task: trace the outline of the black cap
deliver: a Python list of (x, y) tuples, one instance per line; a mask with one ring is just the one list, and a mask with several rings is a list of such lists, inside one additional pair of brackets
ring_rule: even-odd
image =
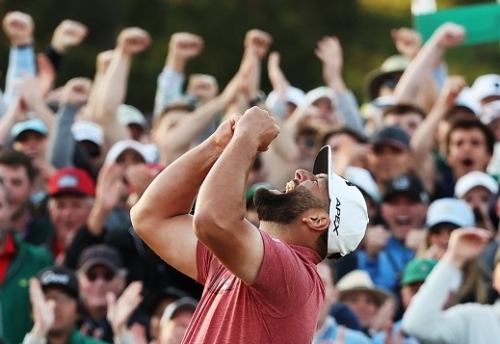
[(78, 282), (74, 271), (73, 270), (63, 266), (55, 266), (53, 267), (45, 268), (38, 273), (38, 278), (40, 282), (42, 289), (54, 286), (64, 289), (67, 293), (76, 299), (80, 298), (79, 297), (79, 291)]
[(189, 294), (177, 288), (173, 287), (167, 287), (154, 291), (149, 298), (146, 306), (146, 310), (150, 316), (153, 314), (156, 308), (162, 300), (169, 298), (175, 301), (181, 298), (190, 296)]
[(429, 203), (429, 198), (426, 192), (420, 179), (416, 175), (412, 174), (403, 174), (395, 177), (386, 183), (385, 188), (385, 193), (383, 198), (383, 202), (389, 201), (392, 197), (400, 194), (404, 194), (409, 196), (417, 200), (422, 203)]
[(371, 136), (370, 143), (376, 145), (387, 144), (399, 148), (403, 150), (410, 150), (410, 139), (407, 133), (403, 129), (398, 126), (387, 126), (380, 129)]
[(85, 272), (90, 268), (97, 265), (101, 265), (105, 266), (115, 273), (119, 271), (118, 270), (123, 268), (123, 262), (120, 253), (113, 247), (103, 244), (91, 246), (85, 249), (81, 254), (78, 261), (77, 269)]

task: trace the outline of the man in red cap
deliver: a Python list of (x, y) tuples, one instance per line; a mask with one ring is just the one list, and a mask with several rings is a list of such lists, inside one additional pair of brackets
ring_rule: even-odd
[(95, 185), (93, 180), (89, 174), (84, 170), (72, 167), (68, 167), (59, 170), (49, 179), (48, 190), (49, 199), (48, 204), (49, 215), (54, 227), (53, 237), (48, 240), (46, 244), (48, 250), (53, 253), (55, 259), (62, 259), (66, 249), (71, 243), (75, 234), (80, 227), (84, 226), (91, 211), (95, 195)]

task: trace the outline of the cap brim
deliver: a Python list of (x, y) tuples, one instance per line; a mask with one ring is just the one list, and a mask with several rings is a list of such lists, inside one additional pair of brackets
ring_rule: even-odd
[(368, 96), (370, 100), (376, 99), (378, 96), (377, 92), (378, 92), (382, 84), (384, 79), (388, 79), (395, 74), (400, 74), (404, 72), (404, 70), (383, 71), (379, 68), (374, 70), (368, 74), (365, 88)]
[(369, 293), (373, 295), (378, 305), (379, 308), (387, 299), (392, 298), (396, 301), (398, 299), (391, 292), (383, 290), (379, 288), (357, 287), (351, 289), (343, 291), (340, 291), (340, 298), (341, 300), (348, 295), (352, 293), (360, 291)]
[(325, 174), (329, 175), (329, 174), (332, 170), (330, 165), (332, 161), (331, 156), (331, 147), (327, 145), (323, 147), (322, 147), (317, 156), (314, 163), (313, 172), (315, 175), (320, 174)]
[(410, 149), (410, 147), (402, 142), (398, 140), (392, 139), (380, 139), (372, 142), (372, 146), (387, 145), (392, 146), (401, 150), (406, 151)]
[(98, 258), (91, 258), (80, 267), (79, 270), (83, 271), (87, 271), (89, 269), (94, 266), (100, 265), (104, 266), (108, 268), (115, 273), (119, 270), (118, 266), (112, 262), (106, 259)]

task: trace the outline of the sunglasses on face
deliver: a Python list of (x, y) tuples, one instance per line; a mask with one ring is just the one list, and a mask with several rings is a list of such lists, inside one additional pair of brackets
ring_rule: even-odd
[(111, 281), (115, 276), (115, 274), (111, 271), (107, 271), (103, 273), (98, 273), (94, 271), (88, 271), (86, 274), (87, 279), (91, 282), (93, 282), (97, 280), (98, 279), (102, 279), (107, 282)]

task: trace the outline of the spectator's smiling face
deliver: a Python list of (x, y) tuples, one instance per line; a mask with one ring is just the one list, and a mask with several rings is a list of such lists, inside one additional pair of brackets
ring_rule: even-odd
[(102, 265), (96, 265), (91, 267), (87, 271), (79, 273), (79, 282), (81, 297), (84, 303), (87, 308), (98, 308), (107, 307), (106, 293), (111, 292), (118, 296), (125, 286), (125, 277), (115, 273), (107, 267)]
[(56, 235), (65, 248), (69, 246), (78, 229), (82, 227), (86, 222), (92, 208), (91, 200), (84, 196), (72, 194), (65, 194), (55, 197), (51, 197), (48, 204), (48, 208), (51, 221), (55, 228)]
[(473, 171), (485, 171), (486, 168), (491, 158), (491, 155), (488, 151), (485, 137), (482, 131), (476, 128), (466, 129), (460, 129), (453, 130), (449, 137), (447, 161), (454, 173), (455, 178), (458, 178), (467, 173)]

